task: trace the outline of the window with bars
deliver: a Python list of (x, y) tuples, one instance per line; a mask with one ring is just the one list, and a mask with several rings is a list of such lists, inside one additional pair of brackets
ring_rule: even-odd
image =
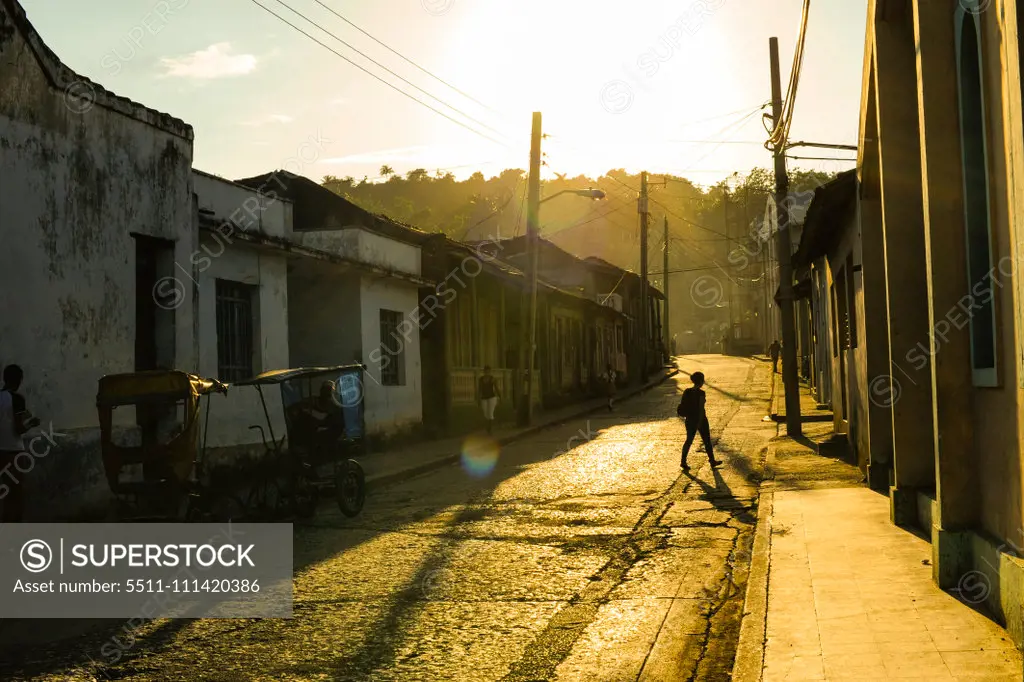
[(218, 363), (218, 379), (227, 382), (239, 381), (255, 376), (257, 369), (254, 359), (255, 350), (254, 345), (256, 321), (254, 313), (254, 301), (258, 300), (258, 287), (233, 281), (217, 279), (216, 284), (216, 316)]
[(402, 312), (380, 309), (381, 375), (381, 384), (385, 386), (400, 386), (405, 384), (405, 340), (399, 330), (399, 326), (402, 320)]

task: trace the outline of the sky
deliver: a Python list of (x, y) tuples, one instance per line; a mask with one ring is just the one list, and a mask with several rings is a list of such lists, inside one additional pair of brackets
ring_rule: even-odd
[[(784, 91), (799, 30), (802, 0), (641, 0), (633, 4), (603, 0), (171, 0), (95, 0), (77, 3), (19, 0), (43, 39), (68, 66), (116, 93), (187, 121), (195, 130), (194, 167), (232, 180), (284, 168), (319, 181), (326, 175), (376, 178), (383, 163), (402, 174), (414, 168), (449, 171), (461, 179), (478, 170), (489, 178), (505, 168), (528, 168), (531, 112), (543, 113), (545, 177), (560, 174), (597, 176), (612, 168), (677, 174), (704, 186), (756, 166), (772, 167), (759, 108), (770, 100), (769, 36), (779, 37)], [(856, 145), (867, 0), (815, 0), (811, 6), (807, 41), (790, 140)], [(790, 167), (837, 171), (853, 167), (853, 162), (790, 160)], [(853, 152), (806, 149), (792, 154), (852, 158)], [(261, 8), (261, 4), (313, 36), (329, 50)], [(340, 54), (378, 76), (387, 85), (343, 59)], [(397, 74), (382, 70), (355, 49)]]

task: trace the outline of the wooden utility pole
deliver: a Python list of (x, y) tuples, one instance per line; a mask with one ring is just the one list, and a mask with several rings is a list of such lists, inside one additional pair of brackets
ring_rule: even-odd
[[(785, 393), (786, 427), (788, 437), (802, 436), (802, 429), (796, 348), (796, 336), (794, 308), (791, 235), (789, 229), (790, 217), (787, 209), (788, 177), (785, 158), (785, 140), (781, 140), (774, 149), (775, 197), (777, 228), (777, 254), (779, 268), (782, 338), (783, 381)], [(776, 36), (770, 39), (770, 56), (773, 122), (776, 127), (781, 124), (782, 103), (778, 43)]]
[(531, 146), (527, 206), (527, 237), (529, 290), (528, 299), (529, 317), (527, 323), (522, 328), (521, 358), (520, 369), (523, 403), (520, 407), (520, 423), (527, 426), (532, 422), (533, 393), (535, 389), (534, 362), (536, 350), (538, 269), (540, 182), (542, 117), (540, 112), (534, 112), (532, 122)]
[(671, 339), (669, 305), (669, 232), (667, 216), (664, 216), (663, 288), (664, 298), (663, 331), (665, 355), (671, 357), (672, 352)]
[(641, 379), (645, 384), (649, 376), (648, 367), (649, 327), (648, 292), (648, 182), (647, 171), (641, 173), (641, 185), (640, 196), (638, 200), (638, 212), (640, 213), (641, 225), (640, 245), (641, 253), (641, 332), (642, 354)]

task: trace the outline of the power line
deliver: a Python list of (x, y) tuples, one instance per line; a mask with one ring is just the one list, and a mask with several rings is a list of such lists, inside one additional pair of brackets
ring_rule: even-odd
[(774, 128), (771, 132), (768, 140), (765, 144), (766, 149), (773, 150), (785, 145), (788, 139), (792, 121), (801, 70), (807, 30), (810, 0), (804, 0), (802, 12), (800, 29), (788, 86), (782, 113), (774, 123)]
[[(523, 197), (520, 203), (519, 210), (516, 217), (515, 225), (513, 234), (513, 238), (518, 237), (519, 231), (520, 222), (527, 197), (527, 193), (525, 191)], [(517, 185), (518, 188), (518, 182)]]
[[(737, 121), (723, 129), (719, 134), (725, 134), (730, 128), (734, 128), (730, 134), (734, 134), (738, 132), (749, 118), (759, 112), (760, 109), (749, 113)], [(696, 165), (705, 159), (717, 150), (719, 146), (727, 141), (727, 137), (711, 148), (705, 155), (701, 157), (690, 166)], [(686, 172), (691, 172), (687, 170)]]
[(520, 177), (508, 198), (503, 205), (497, 208), (490, 214), (474, 224), (468, 227), (463, 233), (459, 241), (464, 241), (471, 231), (480, 225), (494, 217), (502, 213), (515, 196), (522, 181), (522, 177)]
[(349, 43), (339, 37), (281, 0), (275, 0), (279, 4), (314, 26), (372, 63), (416, 90), (433, 99), (442, 105), (461, 115), (467, 119), (498, 135), (504, 135), (503, 133), (462, 111), (422, 88), (418, 86)]
[[(262, 4), (257, 0), (249, 0), (254, 4), (331, 52), (335, 55), (369, 75), (392, 89), (454, 123), (483, 138), (512, 150), (510, 145), (479, 131), (426, 103), (355, 62), (296, 25)], [(309, 21), (315, 26), (319, 27), (315, 22)], [(275, 0), (282, 4), (281, 0)]]
[(403, 55), (369, 33), (330, 7), (320, 0), (313, 0), (318, 4), (334, 15), (371, 39), (400, 58), (462, 96), (492, 112), (498, 113), (492, 108), (463, 91)]
[(748, 107), (727, 113), (698, 120), (682, 123), (679, 127), (681, 128), (690, 126), (705, 122), (716, 120), (739, 114), (747, 113), (752, 110), (757, 111), (764, 109), (771, 101), (767, 100), (753, 107)]
[(790, 155), (786, 155), (785, 154), (786, 158), (797, 160), (809, 160), (832, 161), (841, 161), (856, 162), (857, 159), (842, 158), (834, 157), (810, 157)]
[(858, 151), (858, 147), (855, 145), (833, 144), (825, 143), (817, 143), (800, 141), (798, 142), (790, 143), (786, 144), (786, 149), (797, 147), (807, 147), (842, 150)]

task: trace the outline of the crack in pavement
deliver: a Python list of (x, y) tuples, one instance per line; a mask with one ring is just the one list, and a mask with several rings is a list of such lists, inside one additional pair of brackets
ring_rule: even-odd
[[(655, 529), (673, 503), (682, 498), (695, 483), (695, 475), (683, 472), (662, 495), (652, 501), (631, 532), (609, 561), (592, 578), (592, 583), (570, 600), (568, 605), (555, 614), (547, 626), (526, 649), (501, 682), (534, 682), (553, 678), (556, 669), (568, 656), (585, 629), (597, 618), (599, 607), (608, 602), (611, 592), (623, 582), (627, 573), (642, 556), (656, 548), (662, 538)], [(713, 443), (717, 443), (744, 403), (734, 399), (717, 427), (713, 431)], [(749, 369), (745, 386), (750, 386), (755, 369), (753, 365)]]

